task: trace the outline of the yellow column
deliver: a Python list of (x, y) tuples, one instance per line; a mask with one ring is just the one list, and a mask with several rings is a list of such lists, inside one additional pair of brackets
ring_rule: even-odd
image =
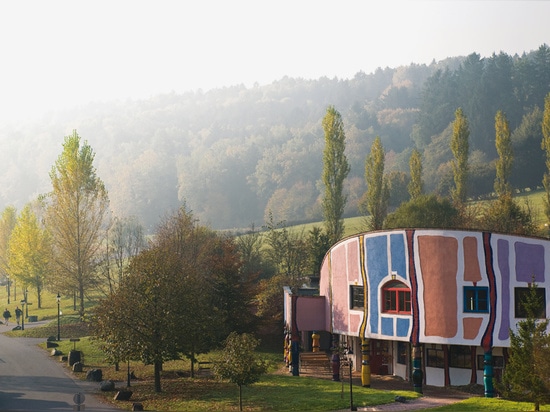
[(320, 341), (320, 335), (315, 331), (313, 331), (312, 336), (312, 352), (319, 352), (320, 348), (320, 344), (319, 339)]
[(362, 387), (370, 387), (371, 383), (370, 355), (370, 339), (363, 338), (361, 343), (362, 361), (361, 375)]

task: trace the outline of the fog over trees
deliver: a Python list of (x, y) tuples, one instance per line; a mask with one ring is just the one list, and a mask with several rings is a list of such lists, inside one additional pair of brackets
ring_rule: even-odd
[[(345, 216), (359, 215), (359, 202), (366, 190), (364, 175), (365, 159), (377, 135), (386, 151), (385, 172), (409, 173), (409, 160), (414, 147), (421, 153), (424, 191), (448, 196), (453, 181), (451, 139), (455, 111), (460, 107), (469, 121), (470, 164), (468, 196), (477, 197), (492, 193), (496, 171), (495, 116), (500, 109), (508, 121), (514, 157), (509, 183), (516, 189), (542, 186), (546, 158), (541, 146), (541, 127), (544, 98), (550, 90), (550, 48), (544, 45), (518, 57), (500, 53), (483, 59), (476, 53), (429, 64), (377, 69), (374, 73), (359, 72), (351, 79), (323, 78), (312, 80), (286, 77), (267, 85), (248, 88), (241, 85), (212, 90), (154, 96), (149, 99), (93, 103), (62, 112), (55, 112), (25, 123), (4, 125), (0, 129), (0, 209), (13, 205), (20, 211), (25, 204), (50, 191), (49, 171), (62, 147), (64, 137), (74, 130), (94, 149), (97, 174), (106, 185), (113, 214), (121, 218), (135, 216), (150, 233), (163, 216), (185, 204), (200, 221), (216, 229), (249, 227), (253, 223), (260, 228), (272, 213), (274, 221), (299, 222), (322, 219), (322, 182), (324, 135), (322, 121), (328, 107), (333, 106), (341, 114), (346, 136), (346, 155), (350, 168), (344, 190), (347, 197)], [(391, 193), (390, 207), (398, 206), (396, 199), (404, 193)]]

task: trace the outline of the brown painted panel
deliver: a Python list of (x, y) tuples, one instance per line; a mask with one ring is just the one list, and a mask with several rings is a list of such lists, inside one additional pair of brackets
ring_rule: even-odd
[(480, 329), (483, 319), (479, 318), (463, 318), (463, 334), (464, 339), (473, 339), (477, 337), (480, 331)]
[(464, 280), (470, 282), (478, 282), (482, 280), (479, 264), (480, 258), (478, 255), (478, 249), (477, 238), (473, 237), (466, 237), (463, 239), (464, 255)]
[(458, 242), (456, 238), (440, 236), (418, 236), (418, 247), (421, 272), (424, 288), (423, 295), (425, 314), (425, 335), (449, 338), (456, 336), (458, 327), (457, 286), (456, 278), (458, 266), (457, 262)]

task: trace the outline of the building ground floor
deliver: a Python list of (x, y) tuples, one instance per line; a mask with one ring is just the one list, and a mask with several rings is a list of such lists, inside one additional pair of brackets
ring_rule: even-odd
[[(420, 353), (420, 368), (422, 372), (423, 385), (441, 387), (462, 386), (474, 384), (484, 385), (486, 370), (487, 353), (481, 347), (457, 345), (423, 344), (419, 345)], [(388, 375), (399, 377), (406, 381), (412, 381), (414, 369), (413, 364), (413, 346), (408, 342), (373, 339), (368, 339), (368, 359), (370, 374), (383, 376)], [(335, 352), (339, 353), (347, 360), (351, 360), (354, 371), (361, 372), (364, 360), (362, 342), (358, 337), (342, 335), (332, 335), (328, 332), (314, 331), (303, 331), (300, 337), (300, 350), (306, 352), (318, 350), (327, 353), (329, 360)], [(500, 382), (508, 353), (507, 348), (493, 348), (490, 360), (492, 364), (493, 382)], [(318, 348), (315, 348), (315, 341), (312, 337), (315, 333), (318, 337)], [(338, 342), (337, 350), (333, 342)]]

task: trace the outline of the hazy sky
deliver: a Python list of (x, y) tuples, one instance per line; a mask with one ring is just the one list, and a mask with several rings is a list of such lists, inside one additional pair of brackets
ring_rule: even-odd
[(299, 0), (199, 0), (161, 1), (119, 0), (69, 1), (42, 0), (38, 1), (7, 1), (0, 3), (0, 125), (10, 119), (53, 109), (78, 105), (91, 101), (148, 97), (157, 93), (214, 88), (242, 83), (246, 85), (267, 84), (284, 76), (307, 78), (332, 77), (349, 78), (359, 71), (370, 73), (377, 68), (438, 61), (450, 56), (466, 55), (475, 51), (485, 57), (501, 51), (511, 54), (537, 49), (543, 43), (550, 44), (550, 1), (483, 1)]

